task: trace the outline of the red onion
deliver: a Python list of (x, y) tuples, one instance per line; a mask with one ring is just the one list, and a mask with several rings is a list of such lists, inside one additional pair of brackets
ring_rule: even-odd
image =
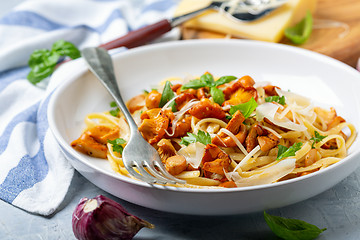
[(92, 199), (84, 198), (81, 199), (74, 212), (72, 218), (72, 225), (74, 234), (77, 239), (82, 240), (120, 239), (123, 240), (132, 239), (143, 227), (154, 228), (152, 224), (128, 213), (122, 205), (104, 196), (100, 195)]

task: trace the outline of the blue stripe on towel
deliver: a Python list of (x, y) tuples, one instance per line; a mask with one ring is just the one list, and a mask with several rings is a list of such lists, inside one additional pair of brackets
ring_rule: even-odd
[[(36, 122), (37, 126), (37, 132), (40, 145), (39, 151), (35, 156), (31, 157), (28, 154), (22, 157), (18, 165), (10, 170), (4, 181), (0, 186), (0, 190), (2, 193), (1, 198), (6, 201), (11, 203), (18, 195), (21, 192), (32, 187), (37, 183), (42, 181), (47, 176), (49, 168), (44, 153), (44, 140), (46, 132), (48, 128), (47, 110), (48, 104), (51, 94), (50, 94), (41, 105), (38, 103), (29, 108), (28, 111), (18, 115), (9, 125), (15, 125), (20, 122), (27, 121)], [(3, 143), (0, 143), (1, 148), (4, 148)], [(1, 153), (5, 149), (0, 149)], [(2, 136), (0, 140), (4, 140)]]
[[(69, 26), (50, 20), (36, 13), (29, 11), (15, 11), (10, 13), (6, 15), (0, 19), (0, 24), (7, 25), (30, 27), (36, 29), (40, 29), (46, 31), (50, 31), (59, 29), (83, 28), (100, 33), (104, 32), (110, 24), (110, 23), (116, 19), (125, 19), (122, 13), (119, 9), (115, 9), (105, 21), (97, 27), (91, 27), (84, 24)], [(141, 14), (145, 14), (149, 11), (165, 11), (167, 10), (176, 4), (176, 0), (162, 0), (153, 3), (149, 5), (142, 9)]]
[(3, 183), (0, 186), (0, 190), (2, 193), (1, 198), (6, 201), (11, 203), (18, 195), (18, 194), (24, 190), (33, 187), (37, 183), (43, 180), (46, 176), (48, 172), (48, 167), (47, 162), (44, 155), (43, 148), (43, 142), (41, 142), (41, 147), (38, 153), (33, 157), (26, 155), (22, 158), (17, 166), (11, 170), (9, 172)]
[(61, 28), (65, 27), (64, 26), (64, 25), (57, 23), (46, 18), (40, 15), (33, 12), (27, 11), (15, 11), (17, 12), (12, 12), (6, 15), (1, 19), (0, 20), (0, 24), (9, 25), (24, 26), (42, 30), (49, 31)]
[(0, 80), (1, 78), (0, 85), (0, 94), (3, 89), (4, 89), (11, 83), (17, 80), (22, 79), (26, 79), (26, 77), (30, 70), (28, 67), (23, 67), (21, 68), (13, 69), (5, 71), (0, 72)]
[(165, 11), (169, 9), (176, 4), (177, 4), (177, 1), (175, 0), (162, 0), (160, 1), (155, 2), (151, 4), (150, 4), (143, 9), (141, 10), (142, 14), (146, 13), (148, 11)]
[(27, 122), (36, 123), (37, 121), (37, 113), (39, 105), (39, 102), (35, 104), (26, 109), (22, 112), (15, 116), (12, 120), (6, 127), (3, 133), (0, 137), (0, 154), (2, 154), (5, 150), (6, 149), (13, 130), (16, 126), (18, 124), (22, 122)]
[(40, 29), (46, 31), (51, 31), (61, 29), (67, 29), (82, 28), (97, 32), (102, 33), (106, 30), (110, 23), (116, 19), (124, 19), (123, 15), (119, 9), (115, 9), (106, 20), (106, 21), (97, 27), (94, 28), (84, 24), (69, 26), (57, 23), (46, 18), (36, 13), (28, 11), (21, 11), (13, 12), (5, 16), (4, 18), (0, 19), (0, 24), (7, 25), (12, 25), (28, 27), (36, 29)]

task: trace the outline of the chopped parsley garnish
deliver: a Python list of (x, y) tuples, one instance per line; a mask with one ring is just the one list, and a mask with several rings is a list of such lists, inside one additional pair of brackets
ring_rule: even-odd
[(281, 96), (269, 96), (271, 97), (266, 97), (265, 100), (267, 102), (276, 102), (282, 105), (285, 105), (285, 97), (283, 96), (279, 97)]
[(180, 144), (186, 145), (187, 146), (192, 143), (199, 142), (205, 145), (210, 144), (211, 142), (211, 138), (210, 134), (200, 130), (198, 131), (198, 135), (191, 133), (188, 132), (187, 135), (189, 136), (185, 137), (182, 137), (181, 140)]
[(287, 147), (282, 145), (278, 145), (278, 152), (276, 160), (280, 160), (291, 156), (295, 156), (295, 153), (302, 148), (302, 143), (300, 142), (297, 143), (294, 143), (293, 145), (288, 148)]
[(119, 114), (120, 110), (117, 106), (116, 102), (115, 101), (111, 101), (113, 102), (110, 102), (110, 107), (114, 108), (109, 111), (109, 112), (112, 116), (117, 117)]
[(235, 76), (226, 76), (220, 77), (216, 82), (214, 79), (212, 75), (208, 73), (201, 75), (200, 79), (196, 79), (192, 80), (185, 84), (181, 87), (182, 90), (189, 89), (198, 89), (204, 87), (209, 87), (210, 89), (210, 94), (216, 104), (217, 102), (220, 106), (225, 100), (225, 98), (222, 90), (217, 88), (219, 86), (237, 79)]
[(246, 119), (247, 118), (251, 115), (258, 105), (255, 99), (253, 98), (251, 98), (248, 102), (233, 106), (232, 105), (229, 111), (229, 112), (232, 116), (236, 111), (240, 110), (240, 111)]
[(310, 140), (313, 140), (312, 147), (313, 148), (315, 148), (314, 145), (319, 142), (323, 140), (323, 139), (327, 137), (328, 136), (324, 136), (320, 135), (316, 130), (314, 133), (314, 135), (311, 139), (310, 137)]
[(80, 58), (81, 54), (80, 51), (76, 47), (76, 46), (69, 42), (62, 40), (57, 40), (52, 46), (51, 50), (45, 49), (40, 49), (36, 50), (31, 54), (29, 59), (28, 64), (31, 70), (26, 78), (34, 85), (40, 82), (49, 76), (53, 73), (58, 62), (61, 57), (68, 56), (72, 59)]
[(124, 146), (123, 145), (127, 142), (122, 138), (118, 138), (113, 140), (108, 140), (108, 141), (112, 146), (113, 151), (122, 154)]
[[(171, 88), (171, 83), (168, 81), (166, 81), (162, 94), (159, 106), (161, 108), (169, 101), (175, 97), (175, 94)], [(177, 112), (176, 105), (175, 101), (172, 101), (169, 106), (170, 107), (171, 107), (173, 112)]]
[(264, 210), (264, 218), (266, 222), (274, 234), (283, 239), (290, 240), (311, 240), (317, 238), (322, 232), (326, 230), (326, 228), (320, 229), (316, 226), (308, 223), (304, 221), (296, 219), (290, 219), (272, 215), (268, 214)]

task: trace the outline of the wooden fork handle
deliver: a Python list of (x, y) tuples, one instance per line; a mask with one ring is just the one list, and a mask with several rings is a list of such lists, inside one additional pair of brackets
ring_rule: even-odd
[(169, 21), (165, 19), (158, 22), (139, 29), (134, 31), (132, 31), (122, 37), (101, 45), (98, 47), (104, 48), (108, 50), (124, 46), (124, 47), (128, 48), (132, 48), (140, 46), (145, 44), (159, 37), (163, 34), (170, 31), (172, 27)]

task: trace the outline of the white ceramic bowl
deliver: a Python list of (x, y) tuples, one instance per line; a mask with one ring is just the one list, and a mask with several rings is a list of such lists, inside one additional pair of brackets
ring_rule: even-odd
[[(87, 69), (85, 64), (68, 63), (68, 66), (58, 70), (54, 78), (64, 82), (54, 93), (49, 104), (48, 117), (51, 130), (69, 161), (80, 173), (97, 186), (118, 197), (136, 204), (158, 210), (185, 214), (214, 215), (240, 214), (280, 207), (298, 202), (316, 195), (330, 188), (346, 177), (358, 167), (360, 145), (358, 137), (350, 149), (348, 157), (324, 170), (309, 175), (278, 183), (250, 187), (227, 189), (194, 189), (154, 186), (122, 176), (112, 171), (107, 161), (86, 156), (71, 148), (69, 143), (79, 136), (84, 127), (83, 120), (86, 114), (93, 112), (101, 112), (109, 110), (110, 95)], [(125, 100), (140, 93), (145, 89), (151, 89), (151, 85), (169, 77), (177, 76), (200, 75), (207, 71), (217, 76), (226, 75), (233, 75), (237, 76), (250, 75), (257, 81), (268, 81), (285, 89), (289, 89), (302, 95), (312, 98), (316, 104), (325, 107), (333, 106), (340, 115), (360, 129), (360, 74), (349, 66), (325, 56), (305, 50), (284, 45), (242, 40), (196, 40), (192, 41), (181, 41), (150, 45), (127, 51), (113, 56), (116, 74), (121, 91)], [(77, 67), (71, 68), (71, 64)]]

